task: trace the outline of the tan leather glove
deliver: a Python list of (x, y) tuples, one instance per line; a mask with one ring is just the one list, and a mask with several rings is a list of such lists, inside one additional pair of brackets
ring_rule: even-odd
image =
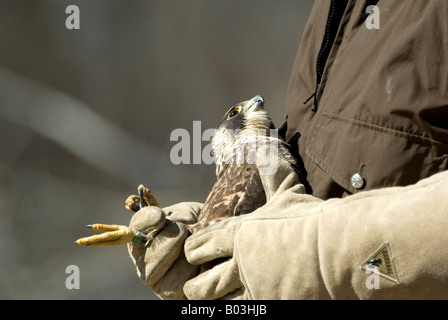
[(128, 249), (129, 253), (136, 267), (138, 275), (145, 285), (152, 289), (159, 298), (166, 299), (184, 299), (185, 297), (182, 290), (184, 283), (199, 272), (199, 267), (191, 265), (186, 261), (183, 249), (184, 242), (188, 234), (184, 224), (188, 224), (195, 223), (200, 210), (202, 206), (200, 203), (184, 202), (162, 209), (155, 207), (145, 207), (135, 213), (130, 222), (130, 228), (141, 231), (149, 235), (156, 235), (146, 243), (128, 243)]
[(275, 192), (266, 205), (249, 215), (224, 220), (189, 237), (185, 243), (185, 250), (188, 261), (195, 265), (219, 258), (228, 258), (224, 262), (188, 281), (183, 288), (186, 296), (191, 299), (240, 298), (267, 299), (448, 299), (448, 172), (442, 172), (411, 186), (388, 188), (365, 192), (344, 198), (322, 201), (303, 194), (299, 186), (293, 186), (281, 192)]
[[(199, 232), (187, 239), (185, 246), (188, 261), (193, 264), (201, 264), (219, 258), (230, 258), (186, 283), (184, 290), (187, 297), (191, 299), (215, 299), (220, 298), (243, 299), (251, 297), (244, 284), (237, 258), (233, 253), (237, 233), (244, 222), (256, 219), (263, 219), (266, 214), (270, 217), (281, 218), (281, 208), (288, 208), (288, 202), (282, 202), (272, 209), (267, 209), (267, 204), (250, 214), (226, 219)], [(270, 154), (268, 145), (257, 148), (257, 164), (268, 204), (274, 199), (290, 189), (295, 195), (295, 201), (306, 203), (310, 201), (314, 203), (320, 201), (305, 194), (305, 188), (300, 182), (296, 173), (289, 162), (279, 154)], [(260, 234), (251, 239), (256, 245), (264, 242), (265, 230), (259, 230)]]

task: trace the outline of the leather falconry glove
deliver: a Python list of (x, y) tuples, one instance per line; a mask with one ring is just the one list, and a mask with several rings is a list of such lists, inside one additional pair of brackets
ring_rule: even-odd
[(154, 234), (146, 243), (142, 243), (128, 242), (128, 250), (131, 258), (136, 266), (136, 270), (138, 275), (145, 285), (152, 289), (159, 298), (164, 299), (185, 299), (182, 289), (185, 282), (199, 272), (199, 267), (190, 264), (186, 261), (183, 248), (184, 242), (189, 233), (184, 224), (190, 224), (194, 223), (203, 204), (192, 202), (184, 202), (162, 209), (152, 206), (143, 208), (135, 213), (130, 222), (129, 228), (140, 231), (149, 235)]
[[(238, 257), (234, 253), (235, 242), (241, 225), (248, 221), (262, 219), (267, 212), (263, 209), (275, 198), (288, 190), (292, 190), (298, 200), (305, 203), (309, 201), (319, 201), (306, 194), (305, 188), (300, 182), (297, 174), (287, 159), (276, 154), (272, 155), (269, 151), (269, 145), (259, 147), (257, 151), (256, 162), (266, 196), (267, 204), (250, 214), (229, 218), (217, 223), (198, 232), (186, 239), (185, 248), (188, 261), (193, 264), (202, 264), (222, 257), (227, 260), (202, 273), (185, 284), (184, 291), (189, 299), (215, 299), (219, 298), (240, 299), (250, 298), (251, 294), (247, 290), (242, 276)], [(260, 245), (267, 240), (260, 229), (260, 233), (251, 239), (247, 238), (246, 240)], [(276, 217), (285, 204), (281, 204), (269, 213)]]
[(394, 187), (362, 192), (345, 198), (322, 201), (304, 193), (303, 187), (294, 178), (286, 163), (280, 163), (276, 175), (261, 175), (268, 201), (264, 206), (250, 214), (226, 219), (196, 233), (185, 240), (185, 252), (188, 262), (199, 265), (216, 259), (227, 259), (211, 269), (186, 282), (183, 293), (190, 299), (421, 299), (448, 299), (448, 196), (448, 171), (440, 173), (407, 187)]

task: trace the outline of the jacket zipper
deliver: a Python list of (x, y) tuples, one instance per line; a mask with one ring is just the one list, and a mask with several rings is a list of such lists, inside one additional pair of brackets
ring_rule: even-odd
[(319, 85), (323, 74), (323, 70), (325, 66), (325, 63), (328, 57), (329, 49), (331, 47), (330, 40), (330, 35), (332, 23), (334, 17), (335, 11), (335, 0), (331, 0), (330, 10), (327, 21), (324, 38), (322, 45), (317, 57), (316, 64), (317, 82), (317, 86)]
[[(331, 0), (330, 8), (328, 16), (326, 25), (324, 38), (316, 60), (316, 85), (315, 90), (311, 96), (304, 101), (304, 104), (307, 104), (313, 97), (314, 99), (312, 111), (317, 113), (317, 94), (319, 89), (325, 66), (327, 60), (330, 52), (333, 45), (334, 40), (336, 36), (337, 30), (348, 2), (348, 0)], [(341, 6), (337, 8), (336, 3)]]

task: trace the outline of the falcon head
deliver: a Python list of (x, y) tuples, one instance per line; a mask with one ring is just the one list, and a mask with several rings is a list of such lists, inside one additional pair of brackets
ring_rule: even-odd
[(238, 130), (242, 131), (247, 130), (263, 130), (270, 129), (273, 125), (271, 120), (264, 109), (264, 100), (262, 96), (258, 95), (251, 99), (237, 104), (229, 109), (219, 123), (217, 127), (218, 131), (223, 130)]
[(255, 143), (257, 138), (261, 137), (269, 137), (270, 130), (275, 128), (273, 123), (264, 108), (264, 100), (262, 96), (258, 95), (251, 99), (237, 104), (229, 109), (219, 123), (216, 132), (211, 141), (213, 155), (215, 159), (215, 163), (218, 165), (227, 159), (233, 158), (238, 150), (242, 150), (242, 147)]

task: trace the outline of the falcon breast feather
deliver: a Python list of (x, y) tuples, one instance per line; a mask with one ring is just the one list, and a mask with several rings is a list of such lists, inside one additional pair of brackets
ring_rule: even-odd
[(264, 109), (264, 98), (258, 95), (250, 100), (239, 103), (229, 109), (219, 123), (215, 134), (212, 139), (212, 152), (215, 159), (217, 180), (208, 196), (198, 217), (197, 223), (188, 227), (192, 233), (225, 218), (250, 213), (266, 203), (266, 196), (255, 160), (257, 149), (260, 145), (269, 144), (269, 148), (277, 148), (276, 153), (279, 157), (285, 157), (299, 174), (297, 163), (285, 141), (279, 139), (273, 123)]

